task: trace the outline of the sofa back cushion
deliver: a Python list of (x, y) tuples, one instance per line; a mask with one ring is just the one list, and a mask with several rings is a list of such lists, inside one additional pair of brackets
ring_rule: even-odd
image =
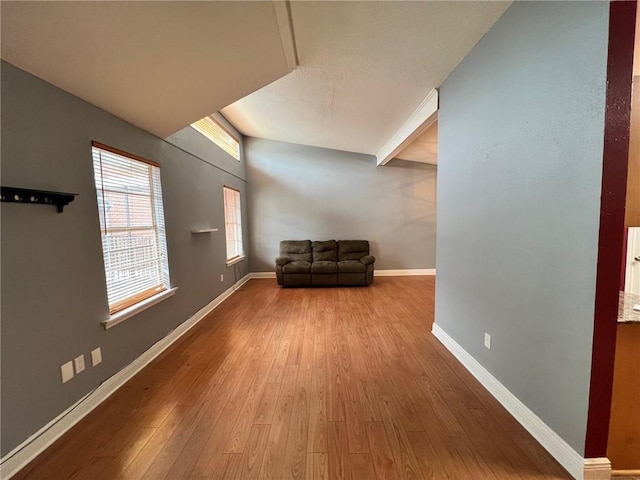
[(338, 258), (337, 242), (334, 240), (330, 240), (326, 241), (316, 241), (312, 242), (313, 256), (313, 262), (322, 261), (330, 261), (337, 262)]
[(312, 262), (312, 255), (311, 240), (285, 240), (280, 242), (280, 256), (289, 258), (293, 261), (303, 261)]
[(355, 260), (359, 260), (363, 257), (369, 255), (369, 242), (365, 240), (342, 240), (337, 242), (338, 244), (338, 261)]

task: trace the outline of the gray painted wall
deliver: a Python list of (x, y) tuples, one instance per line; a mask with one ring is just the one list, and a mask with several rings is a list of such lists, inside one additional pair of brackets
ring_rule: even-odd
[[(54, 207), (1, 203), (2, 305), (1, 365), (2, 383), (2, 456), (7, 453), (61, 412), (135, 359), (143, 352), (248, 272), (248, 260), (226, 268), (222, 187), (226, 184), (239, 189), (245, 202), (244, 162), (239, 162), (189, 128), (171, 137), (180, 148), (139, 129), (4, 62), (1, 71), (2, 185), (80, 193), (75, 201), (58, 215)], [(167, 235), (171, 283), (180, 288), (174, 296), (107, 331), (99, 323), (109, 316), (107, 303), (96, 196), (92, 167), (91, 144), (93, 140), (160, 162)], [(84, 353), (88, 368), (63, 386), (60, 377), (60, 365)], [(103, 363), (94, 368), (90, 366), (89, 352), (98, 347), (102, 347)], [(218, 233), (193, 235), (191, 227), (219, 227)], [(243, 203), (244, 232), (247, 245), (246, 209)], [(197, 156), (187, 153), (192, 146)]]
[(383, 167), (377, 167), (373, 156), (252, 138), (245, 138), (247, 180), (250, 188), (249, 196), (251, 271), (273, 271), (280, 240), (291, 239), (369, 239), (372, 254), (377, 258), (375, 269), (426, 269), (435, 267), (435, 226), (436, 166), (396, 160)]
[[(443, 84), (440, 93), (436, 321), (457, 342), (578, 452), (584, 453), (592, 342), (603, 141), (608, 22), (608, 2), (515, 2)], [(492, 334), (491, 351), (483, 347), (483, 332)]]

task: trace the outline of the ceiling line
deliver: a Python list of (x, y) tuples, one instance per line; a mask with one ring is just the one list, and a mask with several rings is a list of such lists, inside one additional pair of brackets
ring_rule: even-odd
[(423, 100), (413, 113), (407, 120), (385, 144), (376, 155), (378, 166), (383, 166), (406, 146), (422, 133), (437, 120), (438, 105), (439, 97), (437, 89), (432, 89)]
[(290, 4), (289, 0), (273, 0), (280, 36), (287, 66), (289, 69), (294, 70), (299, 65), (299, 61), (295, 39)]

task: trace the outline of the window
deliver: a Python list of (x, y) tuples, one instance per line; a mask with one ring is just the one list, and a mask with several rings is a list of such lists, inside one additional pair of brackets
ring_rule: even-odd
[(108, 302), (111, 314), (122, 310), (169, 288), (169, 273), (159, 165), (93, 141), (92, 150), (107, 287)]
[(224, 126), (216, 119), (210, 115), (190, 125), (195, 129), (216, 144), (226, 152), (231, 155), (239, 161), (240, 159), (240, 151), (239, 140)]
[(239, 191), (230, 187), (223, 186), (224, 198), (225, 222), (227, 261), (229, 263), (244, 256), (242, 238), (241, 212), (240, 193)]

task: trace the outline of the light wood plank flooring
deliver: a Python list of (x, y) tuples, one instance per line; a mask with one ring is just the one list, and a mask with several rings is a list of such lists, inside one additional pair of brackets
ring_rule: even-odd
[(273, 280), (251, 280), (181, 339), (15, 477), (19, 479), (170, 479), (439, 479), (569, 479), (568, 475), (430, 334), (434, 305), (434, 277), (377, 277), (372, 287), (362, 288), (280, 289)]

